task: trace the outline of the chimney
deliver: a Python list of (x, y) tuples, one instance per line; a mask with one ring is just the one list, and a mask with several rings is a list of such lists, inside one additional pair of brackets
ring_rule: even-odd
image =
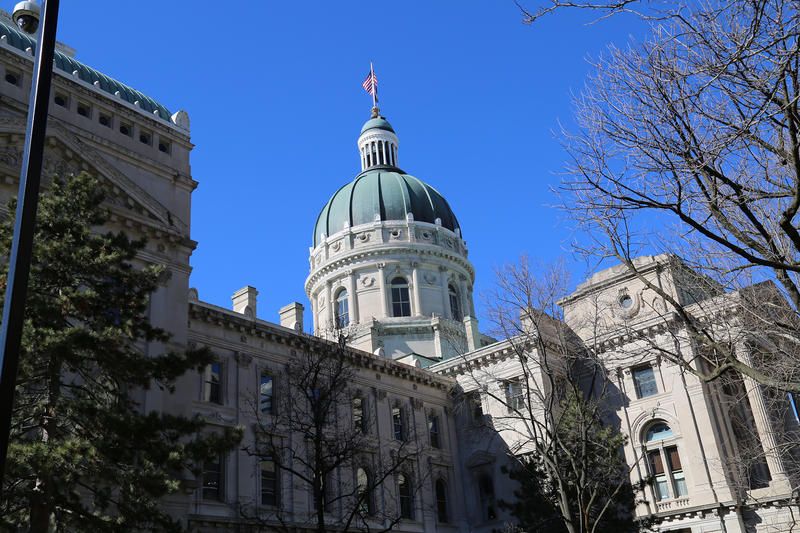
[(244, 315), (249, 318), (256, 318), (256, 299), (258, 292), (253, 286), (245, 286), (234, 293), (231, 298), (233, 311)]
[(304, 306), (297, 302), (293, 302), (279, 309), (280, 323), (281, 326), (292, 329), (298, 332), (303, 332), (303, 320)]

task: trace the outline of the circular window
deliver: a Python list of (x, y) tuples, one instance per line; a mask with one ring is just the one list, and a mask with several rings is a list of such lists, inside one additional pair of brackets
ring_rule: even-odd
[(619, 299), (619, 304), (622, 309), (630, 309), (633, 305), (633, 300), (631, 296), (626, 294), (626, 295), (621, 296)]

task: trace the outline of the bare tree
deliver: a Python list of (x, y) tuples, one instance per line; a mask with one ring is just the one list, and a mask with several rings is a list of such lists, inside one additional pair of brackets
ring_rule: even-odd
[[(317, 339), (306, 341), (286, 367), (286, 375), (276, 381), (276, 393), (263, 391), (258, 402), (253, 404), (259, 422), (256, 431), (256, 443), (246, 451), (258, 458), (262, 468), (262, 501), (242, 508), (242, 516), (269, 530), (294, 531), (300, 527), (319, 532), (336, 531), (389, 531), (404, 517), (401, 498), (380, 498), (382, 491), (393, 493), (397, 478), (402, 477), (408, 491), (407, 496), (413, 501), (425, 474), (413, 470), (421, 449), (408, 435), (386, 449), (378, 449), (374, 435), (377, 428), (366, 399), (356, 388), (359, 356), (346, 347), (346, 338), (342, 335), (337, 343)], [(308, 514), (279, 501), (280, 480), (289, 478), (311, 497), (312, 512)]]
[(640, 530), (641, 524), (634, 523), (635, 488), (629, 483), (632, 466), (625, 463), (622, 450), (626, 440), (614, 418), (615, 407), (604, 403), (612, 383), (606, 377), (605, 369), (563, 321), (557, 301), (566, 294), (566, 275), (562, 266), (549, 267), (542, 276), (535, 275), (527, 258), (523, 257), (518, 264), (505, 266), (497, 275), (497, 288), (488, 298), (490, 315), (498, 337), (505, 339), (492, 348), (505, 356), (488, 361), (481, 359), (481, 352), (463, 355), (460, 362), (466, 370), (460, 380), (466, 391), (479, 390), (488, 404), (493, 429), (501, 434), (520, 467), (510, 475), (520, 481), (519, 502), (508, 505), (524, 527), (540, 530), (580, 533)]

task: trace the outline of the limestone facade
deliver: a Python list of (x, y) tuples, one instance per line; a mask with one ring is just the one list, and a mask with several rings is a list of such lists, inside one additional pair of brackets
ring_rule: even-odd
[[(301, 345), (324, 343), (346, 334), (357, 378), (351, 385), (366, 401), (372, 441), (364, 460), (374, 469), (398, 445), (392, 429), (394, 408), (402, 407), (408, 427), (407, 438), (419, 453), (411, 471), (423, 481), (411, 501), (414, 516), (397, 524), (396, 531), (492, 532), (502, 530), (510, 519), (498, 502), (513, 499), (514, 486), (503, 471), (525, 447), (520, 430), (508, 422), (503, 387), (520, 378), (521, 369), (507, 341), (496, 342), (479, 333), (472, 297), (475, 275), (457, 222), (438, 215), (445, 208), (429, 186), (408, 190), (428, 194), (431, 207), (388, 217), (386, 208), (353, 224), (334, 226), (315, 236), (310, 252), (310, 273), (305, 284), (316, 337), (303, 332), (303, 304), (291, 303), (280, 310), (279, 324), (262, 320), (255, 287), (245, 287), (234, 294), (231, 310), (201, 301), (197, 290), (189, 288), (190, 256), (196, 245), (191, 238), (191, 194), (197, 184), (191, 177), (189, 119), (185, 111), (172, 114), (127, 86), (112, 86), (75, 61), (73, 71), (56, 68), (48, 132), (46, 175), (87, 171), (103, 178), (113, 215), (111, 227), (149, 240), (139, 260), (168, 266), (165, 284), (151, 299), (150, 321), (172, 333), (173, 348), (205, 344), (219, 356), (215, 368), (182, 377), (173, 396), (152, 389), (138, 397), (143, 409), (201, 416), (213, 427), (242, 426), (246, 445), (253, 444), (258, 415), (253, 409), (265, 373), (275, 377), (275, 392), (280, 395), (281, 376)], [(680, 371), (643, 345), (634, 349), (630, 330), (645, 331), (653, 343), (674, 343), (676, 336), (662, 327), (667, 307), (620, 268), (597, 273), (562, 302), (567, 323), (586, 344), (602, 344), (615, 389), (615, 414), (630, 441), (625, 450), (634, 482), (651, 475), (648, 453), (659, 453), (663, 465), (676, 453), (683, 468), (666, 469), (636, 512), (659, 517), (659, 530), (699, 533), (789, 532), (798, 486), (778, 449), (780, 435), (796, 427), (796, 421), (783, 419), (779, 429), (759, 387), (745, 379), (743, 384), (754, 429), (766, 450), (766, 468), (756, 484), (740, 478), (731, 466), (738, 444), (723, 392)], [(263, 475), (255, 458), (242, 450), (233, 450), (218, 464), (216, 492), (210, 497), (207, 479), (186, 479), (187, 490), (165, 501), (164, 506), (198, 531), (241, 531), (254, 525), (241, 519), (241, 508), (253, 505), (267, 521), (278, 507), (298, 525), (307, 523), (313, 504), (308, 490), (290, 476), (280, 477), (273, 503), (263, 503)], [(16, 194), (33, 58), (7, 14), (1, 14), (0, 31), (0, 206)], [(398, 169), (398, 135), (381, 123), (362, 132), (358, 144), (363, 181), (380, 171), (415, 188), (416, 181)], [(688, 294), (687, 273), (666, 257), (640, 259), (648, 275), (674, 288), (676, 296), (725, 304), (724, 294)], [(377, 502), (384, 510), (399, 505), (399, 481), (393, 476), (380, 489)], [(61, 45), (61, 66), (72, 65), (74, 52)], [(343, 467), (335, 476), (341, 485), (353, 479), (353, 471)], [(591, 333), (586, 320), (601, 321), (602, 339)], [(635, 376), (652, 376), (645, 395)], [(433, 416), (439, 421), (435, 447), (430, 430)], [(298, 435), (286, 435), (287, 446), (300, 446)], [(219, 380), (212, 395), (209, 386), (209, 371)], [(153, 344), (142, 348), (155, 354), (164, 348)], [(438, 513), (443, 493), (447, 512)], [(691, 354), (690, 342), (678, 348)]]

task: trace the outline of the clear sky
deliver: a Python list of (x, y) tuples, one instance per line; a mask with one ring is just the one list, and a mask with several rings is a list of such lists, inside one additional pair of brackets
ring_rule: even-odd
[[(571, 95), (579, 92), (590, 69), (587, 58), (601, 53), (609, 42), (624, 44), (634, 29), (634, 20), (616, 17), (590, 26), (587, 13), (565, 12), (525, 27), (512, 0), (365, 2), (344, 1), (220, 2), (183, 0), (97, 3), (87, 1), (62, 3), (58, 39), (76, 49), (78, 59), (148, 94), (174, 111), (186, 108), (192, 121), (192, 175), (200, 184), (193, 197), (192, 237), (200, 243), (193, 256), (191, 285), (198, 288), (201, 299), (227, 307), (232, 293), (248, 283), (259, 289), (259, 317), (277, 322), (277, 309), (293, 300), (307, 304), (304, 288), (313, 223), (330, 196), (360, 171), (356, 137), (371, 108), (371, 98), (360, 86), (373, 60), (379, 81), (382, 112), (399, 134), (399, 166), (440, 190), (458, 216), (477, 273), (476, 304), (491, 286), (495, 268), (525, 253), (546, 263), (564, 256), (579, 283), (587, 267), (569, 252), (574, 235), (553, 194), (566, 158), (555, 131), (571, 122)], [(14, 1), (3, 0), (3, 9), (12, 10)]]

